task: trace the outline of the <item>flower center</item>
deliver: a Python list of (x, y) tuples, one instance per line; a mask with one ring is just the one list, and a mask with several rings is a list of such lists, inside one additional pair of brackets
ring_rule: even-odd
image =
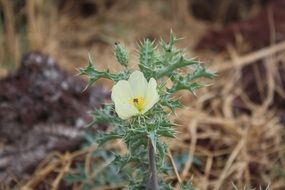
[(140, 113), (143, 109), (144, 105), (145, 102), (144, 97), (138, 96), (139, 97), (134, 97), (129, 100), (129, 103), (135, 106)]

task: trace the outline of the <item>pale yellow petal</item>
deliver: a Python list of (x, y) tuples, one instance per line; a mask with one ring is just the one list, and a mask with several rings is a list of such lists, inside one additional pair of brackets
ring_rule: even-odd
[(139, 96), (144, 97), (146, 94), (147, 89), (148, 85), (147, 81), (144, 76), (142, 72), (138, 71), (134, 71), (130, 76), (129, 80), (128, 80), (130, 84), (134, 96)]
[(151, 109), (155, 104), (156, 103), (158, 102), (159, 98), (159, 96), (157, 90), (157, 84), (155, 79), (151, 78), (148, 84), (148, 86), (145, 99), (145, 105), (144, 109), (142, 113), (144, 113)]
[(115, 103), (115, 108), (116, 112), (120, 118), (125, 120), (126, 119), (130, 118), (131, 117), (139, 114), (138, 110), (132, 105), (131, 104), (127, 104)]
[(120, 80), (122, 81), (116, 82), (118, 83), (114, 85), (112, 89), (111, 98), (115, 103), (127, 103), (132, 96), (133, 98), (133, 95), (131, 87), (128, 81), (124, 80)]

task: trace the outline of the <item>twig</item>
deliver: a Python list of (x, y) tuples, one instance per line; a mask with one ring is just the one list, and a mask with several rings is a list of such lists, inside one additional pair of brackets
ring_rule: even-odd
[(232, 166), (233, 163), (236, 158), (243, 147), (246, 141), (246, 138), (242, 138), (232, 152), (227, 161), (224, 168), (223, 169), (223, 170), (220, 175), (218, 180), (215, 185), (214, 190), (218, 190), (220, 189), (225, 178), (226, 178), (231, 166)]
[(55, 168), (57, 168), (60, 163), (61, 162), (57, 160), (52, 162), (40, 171), (34, 175), (34, 177), (23, 186), (22, 185), (21, 190), (29, 190), (33, 189), (48, 176), (51, 172), (55, 170)]
[(195, 149), (197, 141), (197, 121), (195, 120), (193, 120), (188, 127), (191, 137), (191, 143), (189, 147), (188, 159), (187, 160), (184, 166), (181, 176), (182, 181), (185, 180), (186, 176), (187, 176), (192, 165), (193, 160), (195, 151)]
[(249, 54), (243, 56), (239, 59), (237, 64), (233, 64), (232, 62), (234, 61), (226, 61), (223, 65), (219, 65), (219, 67), (218, 72), (227, 71), (225, 70), (232, 69), (238, 67), (240, 67), (253, 63), (258, 60), (265, 58), (271, 55), (285, 50), (285, 41), (284, 41), (274, 45), (272, 45), (270, 46)]
[(52, 186), (52, 190), (57, 190), (60, 183), (64, 176), (70, 169), (72, 161), (70, 158), (70, 153), (68, 152), (64, 154), (61, 160), (62, 164), (62, 166), (59, 173), (56, 178), (53, 182), (51, 188)]
[(177, 179), (180, 185), (182, 182), (182, 181), (176, 166), (174, 161), (170, 150), (168, 148), (168, 155), (170, 159), (171, 163), (172, 166)]

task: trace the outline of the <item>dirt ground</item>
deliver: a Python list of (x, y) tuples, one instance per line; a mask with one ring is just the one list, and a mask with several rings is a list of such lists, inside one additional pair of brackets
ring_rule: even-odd
[[(179, 172), (181, 179), (186, 181), (192, 179), (193, 185), (201, 190), (216, 189), (285, 189), (285, 53), (285, 0), (245, 0), (237, 1), (215, 0), (211, 1), (201, 0), (161, 1), (101, 0), (97, 1), (89, 0), (78, 1), (74, 0), (46, 1), (35, 0), (27, 1), (10, 1), (0, 0), (1, 31), (0, 64), (1, 88), (0, 97), (0, 116), (8, 121), (15, 121), (5, 117), (5, 113), (1, 107), (11, 86), (18, 92), (26, 84), (15, 82), (15, 75), (24, 67), (20, 64), (21, 55), (36, 50), (42, 55), (48, 55), (58, 63), (63, 80), (75, 80), (72, 75), (77, 73), (76, 68), (86, 65), (89, 52), (93, 58), (98, 69), (108, 68), (112, 71), (118, 71), (122, 68), (115, 64), (112, 47), (116, 41), (123, 43), (129, 51), (132, 66), (138, 61), (136, 50), (138, 41), (148, 37), (158, 43), (161, 37), (166, 40), (171, 29), (177, 36), (185, 38), (179, 44), (189, 56), (200, 60), (211, 70), (218, 74), (210, 87), (197, 91), (197, 97), (182, 91), (179, 95), (185, 107), (177, 111), (172, 120), (177, 123), (178, 138), (168, 142), (173, 155), (185, 154), (186, 158), (181, 164)], [(33, 189), (50, 187), (51, 183), (55, 189), (61, 185), (66, 168), (62, 161), (70, 163), (79, 158), (85, 160), (89, 151), (77, 150), (78, 144), (65, 149), (72, 151), (67, 154), (62, 149), (50, 148), (43, 155), (52, 154), (53, 150), (61, 150), (60, 155), (46, 156), (46, 159), (39, 159), (37, 169), (25, 173), (25, 177), (14, 178), (11, 184)], [(26, 127), (30, 125), (34, 128), (40, 123), (51, 125), (61, 124), (76, 125), (75, 117), (88, 117), (81, 114), (93, 106), (90, 100), (92, 89), (85, 95), (71, 89), (70, 91), (66, 90), (58, 101), (63, 101), (62, 105), (66, 105), (63, 100), (75, 102), (70, 109), (75, 112), (65, 114), (64, 121), (56, 117), (65, 111), (54, 102), (55, 107), (47, 108), (53, 111), (40, 122), (33, 122), (25, 117), (19, 124), (18, 136), (26, 130), (22, 128), (21, 123)], [(9, 139), (0, 143), (0, 149), (13, 141), (18, 143), (22, 142), (5, 130), (7, 126), (1, 119), (1, 135)], [(108, 99), (108, 92), (112, 84), (110, 81), (103, 80), (96, 82), (97, 86), (103, 85), (103, 89), (97, 90), (103, 99)], [(35, 96), (34, 83), (30, 82), (31, 92), (24, 94), (30, 97)], [(39, 94), (63, 92), (59, 86), (55, 91), (39, 92)], [(28, 111), (32, 113), (43, 108), (34, 106)], [(122, 145), (118, 142), (114, 147), (123, 152)], [(202, 164), (196, 165), (193, 161), (198, 158)], [(84, 104), (84, 108), (74, 105), (79, 102)], [(50, 105), (49, 96), (43, 103)], [(79, 88), (83, 87), (85, 82), (80, 80)], [(80, 184), (76, 184), (72, 189), (80, 189)], [(177, 183), (176, 177), (172, 175), (173, 183)], [(18, 113), (21, 106), (12, 112)], [(0, 167), (0, 173), (7, 172)], [(9, 81), (5, 88), (3, 83)], [(14, 103), (17, 98), (9, 100)], [(42, 75), (34, 75), (40, 79)]]

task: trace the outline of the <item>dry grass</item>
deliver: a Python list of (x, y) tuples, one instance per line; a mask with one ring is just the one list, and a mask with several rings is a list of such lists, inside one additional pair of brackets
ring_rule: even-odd
[[(285, 170), (285, 134), (284, 127), (280, 122), (275, 109), (270, 106), (273, 101), (274, 92), (278, 91), (285, 99), (285, 93), (276, 78), (279, 63), (285, 64), (285, 41), (246, 55), (239, 55), (235, 48), (230, 48), (228, 53), (217, 54), (201, 52), (197, 53), (193, 51), (193, 46), (210, 25), (194, 20), (181, 4), (171, 1), (164, 3), (157, 1), (150, 7), (148, 2), (132, 3), (128, 0), (124, 0), (121, 4), (116, 3), (108, 10), (102, 2), (98, 3), (98, 12), (95, 16), (84, 18), (71, 14), (74, 8), (71, 3), (58, 11), (48, 1), (33, 0), (28, 2), (24, 10), (27, 11), (28, 42), (31, 49), (37, 48), (52, 55), (67, 70), (74, 73), (76, 68), (86, 64), (88, 51), (93, 55), (98, 68), (111, 68), (111, 70), (119, 70), (120, 66), (115, 66), (112, 54), (112, 44), (116, 41), (125, 42), (127, 47), (130, 51), (132, 64), (136, 63), (136, 42), (148, 36), (157, 38), (161, 35), (166, 38), (171, 27), (177, 35), (186, 37), (180, 45), (186, 47), (188, 55), (198, 55), (201, 60), (205, 61), (209, 68), (217, 72), (218, 76), (211, 87), (200, 91), (196, 97), (189, 94), (181, 93), (181, 98), (186, 107), (177, 111), (173, 119), (177, 124), (178, 138), (169, 142), (172, 154), (188, 151), (189, 155), (182, 171), (173, 177), (180, 181), (192, 179), (195, 186), (202, 190), (211, 189), (215, 190), (232, 188), (245, 189), (264, 187), (269, 186), (269, 189), (285, 189), (285, 178), (277, 172)], [(57, 173), (56, 177), (51, 183), (52, 189), (56, 189), (64, 174), (69, 171), (71, 164), (75, 158), (84, 159), (88, 169), (88, 154), (94, 147), (88, 149), (66, 154), (53, 153), (41, 164), (30, 179), (19, 183), (23, 190), (33, 189), (52, 173)], [(267, 78), (261, 78), (260, 82), (265, 80), (268, 87), (261, 104), (252, 103), (243, 90), (241, 82), (241, 69), (247, 65), (254, 63), (260, 59), (266, 67)], [(5, 24), (4, 41), (2, 38), (0, 50), (2, 64), (6, 59), (4, 55), (15, 57), (16, 64), (19, 59), (20, 50), (17, 44), (19, 39), (14, 28), (15, 19), (11, 13), (11, 6), (8, 1), (1, 0), (2, 6), (6, 20)], [(246, 104), (252, 114), (237, 113), (234, 107), (234, 101), (237, 97), (241, 98)], [(192, 166), (193, 155), (198, 156), (202, 163), (200, 167)], [(102, 81), (106, 88), (110, 87), (111, 83)], [(1, 67), (0, 72), (5, 72), (7, 67)], [(73, 188), (80, 189), (80, 185)]]

